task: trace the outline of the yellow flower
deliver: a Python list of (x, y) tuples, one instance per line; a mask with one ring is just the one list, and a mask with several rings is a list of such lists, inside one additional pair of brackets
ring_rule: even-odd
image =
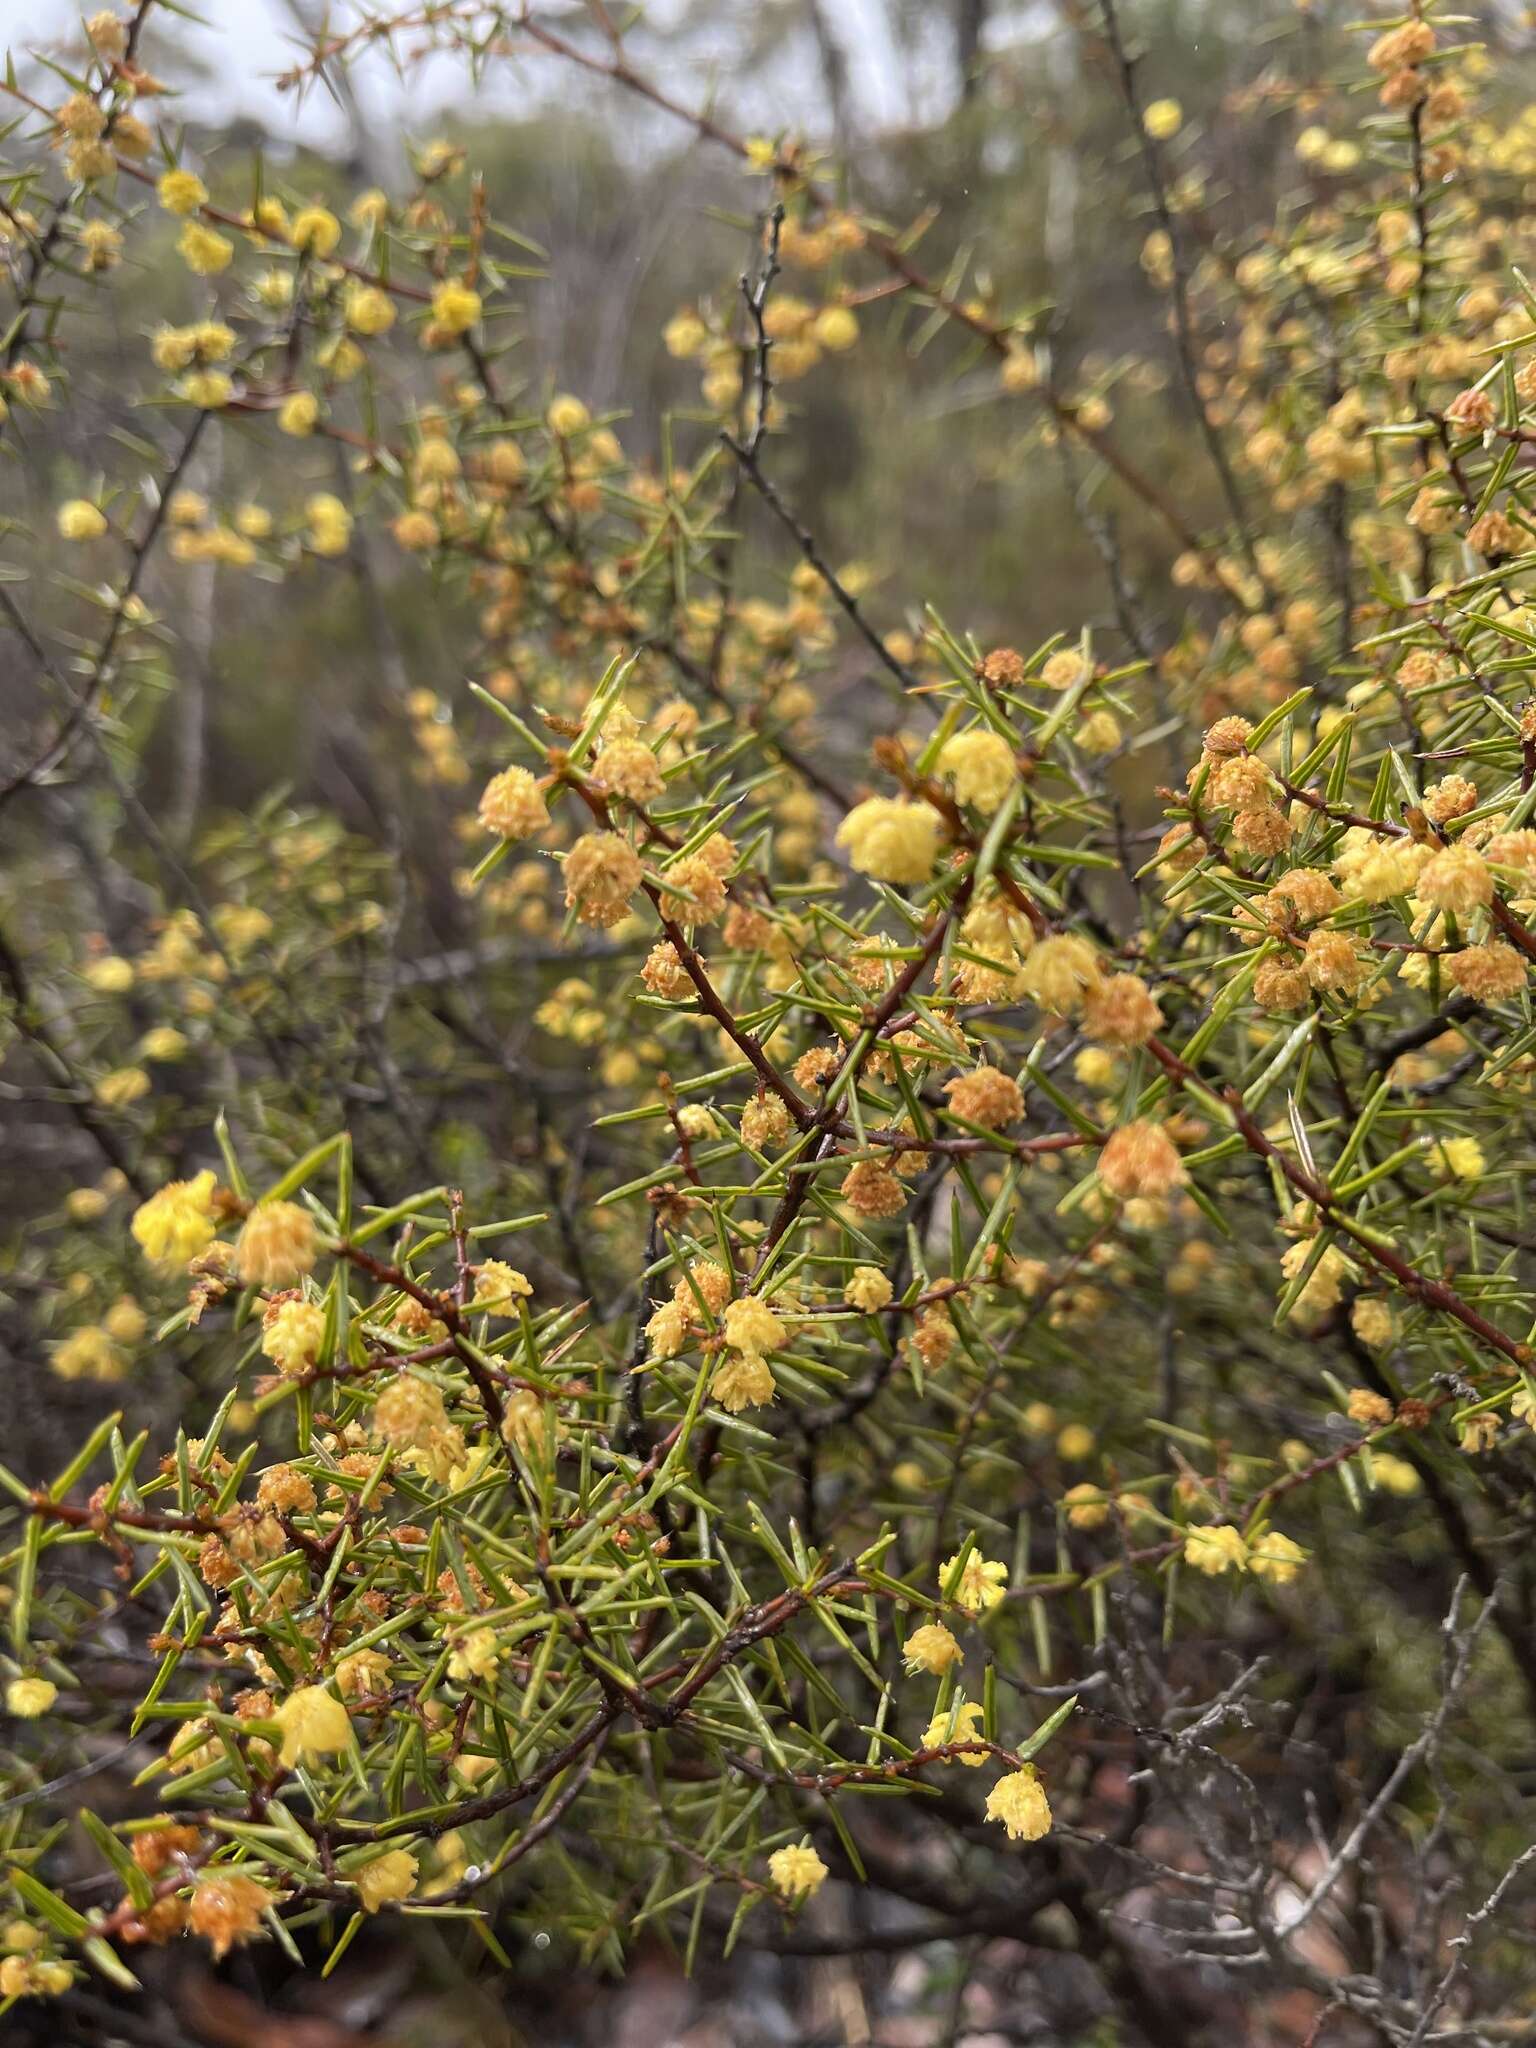
[(782, 1898), (788, 1901), (809, 1898), (819, 1891), (828, 1874), (828, 1867), (807, 1840), (798, 1845), (788, 1845), (772, 1853), (767, 1860), (771, 1880)]
[(338, 245), (341, 231), (338, 219), (324, 207), (313, 206), (301, 210), (293, 218), (289, 231), (289, 241), (296, 250), (322, 259), (330, 256)]
[(378, 336), (388, 331), (396, 321), (396, 310), (387, 292), (377, 287), (355, 282), (348, 289), (344, 302), (344, 313), (347, 324), (354, 331), (368, 337)]
[(1480, 1179), (1486, 1171), (1486, 1158), (1479, 1141), (1470, 1135), (1445, 1139), (1435, 1145), (1432, 1156), (1436, 1167), (1448, 1177), (1470, 1180)]
[(55, 1350), (51, 1363), (55, 1374), (65, 1380), (83, 1379), (100, 1383), (112, 1383), (124, 1377), (125, 1363), (119, 1350), (106, 1330), (95, 1324), (78, 1329)]
[[(981, 1704), (966, 1701), (963, 1695), (957, 1695), (951, 1707), (931, 1720), (920, 1739), (919, 1748), (928, 1750), (969, 1743), (979, 1738), (979, 1728), (985, 1714)], [(979, 1749), (947, 1760), (957, 1762), (968, 1768), (979, 1768), (986, 1760), (986, 1752)]]
[(872, 1266), (859, 1266), (847, 1282), (844, 1298), (849, 1305), (866, 1314), (876, 1313), (887, 1306), (893, 1298), (893, 1285), (886, 1275)]
[(1260, 1537), (1249, 1548), (1247, 1562), (1249, 1568), (1255, 1575), (1281, 1585), (1290, 1584), (1297, 1578), (1300, 1567), (1308, 1560), (1306, 1551), (1282, 1533), (1270, 1530)]
[(468, 332), (481, 319), (482, 305), (480, 294), (460, 281), (450, 279), (442, 282), (434, 290), (431, 303), (433, 323), (449, 336), (457, 336)]
[(1183, 1554), (1186, 1561), (1204, 1574), (1212, 1576), (1220, 1575), (1234, 1568), (1240, 1571), (1247, 1568), (1249, 1561), (1248, 1549), (1239, 1530), (1228, 1524), (1210, 1526), (1194, 1526), (1186, 1532)]
[(87, 37), (95, 51), (103, 57), (114, 58), (124, 55), (127, 39), (127, 24), (110, 9), (104, 9), (91, 16), (85, 24)]
[(559, 394), (551, 402), (546, 414), (547, 423), (551, 432), (562, 438), (568, 438), (581, 432), (590, 425), (591, 415), (585, 403), (572, 394)]
[(131, 1295), (122, 1295), (115, 1301), (102, 1318), (102, 1325), (109, 1337), (118, 1342), (132, 1344), (139, 1342), (148, 1330), (148, 1317)]
[(313, 553), (325, 557), (336, 557), (346, 552), (352, 529), (352, 518), (345, 505), (331, 493), (313, 493), (306, 502), (305, 511), (308, 524), (308, 541)]
[(1010, 1840), (1034, 1841), (1043, 1838), (1052, 1828), (1052, 1814), (1046, 1794), (1033, 1766), (1026, 1766), (998, 1780), (990, 1790), (985, 1809), (986, 1819), (1001, 1821)]
[(282, 1730), (280, 1760), (285, 1767), (291, 1767), (302, 1760), (339, 1753), (349, 1748), (351, 1741), (351, 1723), (345, 1706), (322, 1686), (312, 1685), (298, 1688), (278, 1706), (273, 1717)]
[(823, 307), (812, 323), (811, 334), (820, 347), (830, 352), (841, 353), (855, 346), (859, 338), (860, 328), (857, 316), (851, 307), (836, 304)]
[(1490, 901), (1493, 893), (1493, 877), (1482, 855), (1469, 845), (1457, 844), (1446, 848), (1433, 856), (1420, 873), (1416, 886), (1417, 898), (1437, 909), (1464, 916)]
[(61, 537), (72, 542), (81, 542), (96, 539), (108, 531), (108, 522), (101, 510), (89, 500), (77, 499), (68, 501), (60, 507), (57, 516), (57, 528)]
[(1069, 1524), (1075, 1528), (1090, 1530), (1104, 1525), (1110, 1518), (1110, 1498), (1100, 1486), (1085, 1482), (1069, 1489), (1063, 1496), (1062, 1502)]
[(249, 217), (250, 224), (259, 237), (281, 238), (286, 239), (289, 232), (289, 223), (286, 210), (281, 201), (268, 194), (256, 202)]
[(1102, 977), (1096, 953), (1087, 941), (1070, 933), (1046, 937), (1033, 947), (1019, 972), (1019, 988), (1043, 1009), (1063, 1016), (1075, 1014)]
[(851, 865), (859, 872), (879, 881), (895, 884), (915, 884), (929, 879), (941, 842), (941, 818), (929, 805), (900, 799), (872, 797), (854, 807), (843, 820), (836, 834), (836, 844), (847, 848)]
[(957, 800), (989, 816), (998, 810), (1019, 777), (1013, 746), (1000, 733), (979, 726), (950, 738), (939, 752), (938, 763), (941, 772), (952, 779)]
[(106, 955), (82, 969), (83, 978), (92, 989), (103, 994), (123, 993), (133, 986), (135, 973), (132, 963), (120, 956)]
[(95, 1085), (94, 1092), (96, 1099), (105, 1107), (116, 1110), (125, 1109), (149, 1092), (152, 1085), (148, 1076), (141, 1068), (129, 1066), (112, 1070), (101, 1076)]
[(914, 1675), (920, 1671), (936, 1677), (961, 1660), (964, 1654), (961, 1645), (947, 1627), (937, 1622), (919, 1626), (903, 1644), (903, 1656), (907, 1671)]
[(708, 329), (694, 311), (682, 311), (674, 315), (663, 330), (663, 342), (669, 355), (681, 361), (704, 352), (709, 340)]
[(770, 1404), (776, 1395), (776, 1383), (771, 1369), (763, 1358), (756, 1354), (743, 1354), (726, 1360), (714, 1373), (710, 1385), (711, 1394), (730, 1414), (740, 1413), (745, 1407)]
[(1058, 1454), (1066, 1462), (1081, 1462), (1092, 1454), (1096, 1440), (1092, 1431), (1086, 1425), (1079, 1423), (1069, 1423), (1059, 1433), (1056, 1446)]
[(727, 1344), (747, 1357), (760, 1360), (764, 1355), (783, 1346), (787, 1333), (781, 1320), (766, 1303), (756, 1296), (747, 1296), (727, 1304), (724, 1313), (724, 1333)]
[(523, 1273), (500, 1261), (488, 1261), (475, 1268), (475, 1287), (472, 1306), (506, 1317), (516, 1315), (515, 1302), (531, 1297), (533, 1290), (531, 1284)]
[(163, 1062), (173, 1062), (181, 1058), (187, 1051), (189, 1042), (186, 1035), (171, 1025), (152, 1028), (141, 1040), (139, 1050), (143, 1058)]
[(497, 773), (487, 784), (479, 801), (478, 818), (483, 827), (505, 839), (528, 838), (549, 824), (549, 813), (536, 777), (524, 768), (514, 766)]
[(682, 1306), (675, 1302), (666, 1302), (654, 1311), (644, 1328), (649, 1345), (651, 1364), (677, 1356), (683, 1350), (687, 1336), (687, 1315)]
[(234, 245), (231, 240), (199, 222), (189, 221), (178, 238), (177, 247), (188, 268), (197, 276), (216, 276), (226, 268), (234, 255)]
[[(1419, 1472), (1409, 1461), (1390, 1454), (1377, 1451), (1371, 1454), (1371, 1472), (1376, 1483), (1395, 1496), (1408, 1497), (1420, 1491), (1421, 1482)], [(1519, 1398), (1517, 1394), (1515, 1408), (1519, 1412)]]
[(211, 1208), (216, 1180), (212, 1171), (204, 1171), (189, 1181), (176, 1181), (169, 1183), (137, 1208), (130, 1224), (131, 1235), (151, 1262), (170, 1270), (180, 1269), (207, 1247), (216, 1234)]
[(24, 1719), (38, 1718), (49, 1711), (58, 1697), (58, 1687), (44, 1678), (23, 1676), (13, 1679), (7, 1684), (5, 1697), (7, 1711), (16, 1718)]
[(319, 1304), (294, 1297), (273, 1303), (264, 1316), (260, 1347), (263, 1355), (272, 1360), (281, 1374), (291, 1377), (300, 1376), (316, 1363), (325, 1328), (325, 1313)]
[(385, 1441), (400, 1449), (423, 1449), (437, 1433), (449, 1426), (442, 1393), (436, 1386), (409, 1373), (396, 1377), (380, 1394), (374, 1406), (373, 1427)]
[(1100, 1182), (1109, 1194), (1123, 1200), (1136, 1197), (1163, 1197), (1184, 1184), (1188, 1176), (1179, 1155), (1164, 1126), (1150, 1120), (1138, 1119), (1113, 1130), (1099, 1155), (1098, 1170)]
[(269, 1288), (290, 1286), (313, 1270), (318, 1246), (315, 1224), (308, 1212), (290, 1201), (270, 1201), (257, 1204), (248, 1214), (236, 1246), (236, 1265), (241, 1283)]
[(583, 923), (601, 929), (609, 929), (627, 914), (630, 899), (642, 878), (642, 865), (637, 854), (624, 838), (612, 832), (591, 832), (578, 839), (566, 857), (563, 872), (566, 902)]
[(179, 388), (182, 396), (190, 403), (204, 410), (218, 410), (228, 404), (233, 394), (232, 380), (223, 372), (207, 371), (193, 373), (184, 378)]
[(396, 1849), (376, 1858), (351, 1874), (351, 1881), (357, 1889), (360, 1904), (365, 1912), (374, 1913), (383, 1905), (400, 1901), (410, 1896), (415, 1886), (418, 1870), (417, 1860), (404, 1849)]
[(493, 1676), (502, 1655), (502, 1650), (494, 1632), (488, 1625), (469, 1629), (459, 1638), (449, 1660), (449, 1676), (460, 1684)]
[(263, 1913), (273, 1904), (273, 1895), (265, 1886), (237, 1871), (218, 1871), (199, 1880), (188, 1907), (188, 1927), (209, 1941), (215, 1958), (221, 1960), (231, 1947), (249, 1940), (257, 1932)]
[(319, 401), (312, 392), (302, 390), (291, 393), (283, 402), (278, 412), (277, 423), (280, 431), (298, 438), (306, 437), (312, 432), (320, 416)]
[[(976, 1615), (987, 1611), (1001, 1602), (1004, 1596), (1008, 1574), (1007, 1566), (1000, 1562), (983, 1560), (974, 1549), (969, 1556), (952, 1597), (957, 1605), (970, 1614)], [(941, 1589), (947, 1586), (958, 1563), (958, 1553), (941, 1568), (939, 1578)]]
[(181, 216), (188, 216), (196, 212), (208, 199), (208, 191), (202, 181), (192, 172), (173, 167), (158, 179), (156, 190), (161, 206), (170, 213)]
[(1147, 135), (1157, 140), (1167, 140), (1177, 133), (1183, 122), (1183, 111), (1179, 102), (1172, 98), (1161, 98), (1150, 103), (1143, 113), (1143, 126)]
[[(1340, 1300), (1344, 1281), (1354, 1271), (1347, 1256), (1333, 1244), (1323, 1250), (1290, 1311), (1291, 1320), (1306, 1321), (1326, 1313)], [(1294, 1279), (1303, 1269), (1313, 1254), (1314, 1240), (1303, 1238), (1290, 1245), (1282, 1256), (1281, 1267), (1287, 1280)]]

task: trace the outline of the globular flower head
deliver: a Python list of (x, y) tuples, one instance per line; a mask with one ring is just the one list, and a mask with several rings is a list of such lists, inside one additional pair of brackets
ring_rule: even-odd
[[(1344, 1284), (1354, 1271), (1348, 1258), (1335, 1244), (1324, 1247), (1290, 1311), (1293, 1320), (1308, 1321), (1325, 1314), (1336, 1305), (1341, 1296)], [(1289, 1246), (1282, 1256), (1281, 1264), (1285, 1279), (1292, 1280), (1301, 1272), (1313, 1255), (1314, 1240), (1303, 1238)]]
[(290, 1286), (313, 1270), (318, 1251), (318, 1235), (310, 1212), (289, 1201), (265, 1201), (257, 1204), (248, 1214), (236, 1245), (236, 1268), (242, 1284), (269, 1288)]
[(339, 243), (341, 231), (339, 220), (327, 209), (317, 205), (302, 209), (294, 215), (288, 231), (291, 245), (302, 253), (323, 259), (331, 255)]
[(161, 205), (166, 211), (179, 216), (191, 216), (208, 200), (207, 188), (196, 174), (182, 168), (174, 168), (164, 173), (158, 180), (156, 190)]
[(1109, 976), (1088, 989), (1082, 1001), (1082, 1027), (1087, 1037), (1103, 1045), (1130, 1047), (1145, 1044), (1159, 1029), (1163, 1021), (1161, 1010), (1146, 982), (1138, 975), (1128, 972)]
[(977, 727), (946, 740), (937, 760), (940, 771), (952, 781), (957, 801), (990, 817), (998, 810), (1018, 779), (1018, 768), (1013, 747), (1002, 735), (986, 727)]
[(1222, 1575), (1230, 1570), (1246, 1570), (1249, 1564), (1249, 1552), (1240, 1530), (1229, 1524), (1192, 1526), (1186, 1533), (1183, 1550), (1185, 1561), (1204, 1574), (1210, 1576)]
[[(919, 1747), (926, 1750), (968, 1744), (978, 1741), (985, 1710), (979, 1703), (967, 1701), (961, 1693), (956, 1695), (949, 1708), (935, 1715), (926, 1728), (920, 1740)], [(952, 1760), (968, 1768), (978, 1768), (986, 1761), (987, 1751), (978, 1748), (973, 1751), (965, 1751)]]
[(5, 1696), (6, 1711), (18, 1720), (39, 1718), (50, 1710), (58, 1696), (58, 1688), (52, 1681), (36, 1676), (20, 1676), (8, 1681)]
[(851, 1306), (866, 1314), (876, 1313), (888, 1306), (894, 1295), (894, 1288), (889, 1278), (877, 1268), (868, 1265), (858, 1267), (850, 1277), (845, 1289), (844, 1300)]
[(1052, 1814), (1045, 1791), (1033, 1766), (1027, 1765), (997, 1781), (989, 1792), (985, 1809), (986, 1819), (1002, 1822), (1009, 1840), (1035, 1841), (1048, 1834), (1052, 1825)]
[(399, 1902), (410, 1896), (415, 1887), (418, 1871), (417, 1859), (404, 1849), (395, 1849), (373, 1859), (351, 1874), (351, 1880), (357, 1891), (360, 1905), (365, 1912), (376, 1913), (384, 1905)]
[(238, 1871), (221, 1869), (200, 1877), (187, 1910), (187, 1923), (191, 1931), (209, 1941), (215, 1959), (222, 1959), (232, 1947), (249, 1941), (259, 1928), (263, 1914), (274, 1904), (274, 1895), (266, 1886)]
[(727, 1344), (747, 1357), (759, 1358), (783, 1346), (787, 1334), (783, 1322), (762, 1298), (749, 1295), (727, 1303), (724, 1313), (724, 1333)]
[(905, 1666), (910, 1675), (923, 1672), (937, 1677), (962, 1659), (964, 1653), (959, 1642), (947, 1627), (940, 1623), (928, 1623), (920, 1626), (907, 1638), (902, 1647)]
[(474, 1307), (505, 1317), (517, 1316), (517, 1302), (531, 1298), (533, 1291), (532, 1285), (523, 1273), (501, 1261), (493, 1260), (483, 1263), (474, 1269), (475, 1286), (472, 1301)]
[(897, 798), (872, 797), (855, 806), (845, 817), (836, 834), (836, 844), (847, 849), (851, 865), (859, 872), (883, 883), (912, 885), (930, 878), (941, 842), (942, 820), (930, 805)]
[(1108, 1192), (1120, 1199), (1164, 1196), (1183, 1184), (1188, 1176), (1175, 1146), (1162, 1125), (1146, 1120), (1138, 1120), (1112, 1131), (1100, 1154), (1098, 1170), (1101, 1183)]
[(566, 903), (583, 923), (603, 930), (619, 922), (628, 911), (630, 900), (642, 877), (642, 865), (633, 848), (619, 834), (608, 832), (592, 832), (578, 839), (565, 859), (564, 872)]
[(788, 1845), (772, 1853), (768, 1859), (769, 1874), (774, 1887), (786, 1902), (798, 1902), (813, 1896), (819, 1891), (828, 1874), (828, 1867), (807, 1840), (797, 1845)]
[(445, 335), (455, 337), (468, 332), (482, 317), (482, 301), (479, 293), (459, 280), (447, 279), (435, 288), (432, 299), (432, 324)]
[(1522, 992), (1529, 980), (1526, 961), (1515, 948), (1500, 941), (1491, 941), (1454, 951), (1442, 964), (1458, 990), (1478, 1002), (1507, 1001)]
[(945, 1092), (956, 1115), (967, 1122), (989, 1130), (1001, 1129), (1022, 1115), (1024, 1106), (1023, 1095), (1016, 1080), (993, 1067), (982, 1066), (970, 1074), (956, 1077), (945, 1084)]
[(57, 527), (61, 538), (74, 542), (82, 542), (98, 538), (109, 530), (107, 518), (97, 505), (87, 499), (73, 499), (60, 506), (57, 516)]
[(736, 1414), (751, 1406), (767, 1405), (776, 1397), (776, 1384), (771, 1368), (763, 1357), (754, 1353), (742, 1353), (728, 1358), (717, 1368), (710, 1382), (711, 1396), (729, 1413)]
[(1247, 1567), (1255, 1575), (1279, 1585), (1288, 1585), (1296, 1579), (1302, 1566), (1307, 1560), (1307, 1552), (1282, 1532), (1270, 1530), (1255, 1539), (1248, 1548)]
[(638, 804), (647, 803), (663, 794), (665, 785), (661, 767), (653, 750), (642, 739), (627, 737), (612, 740), (603, 747), (597, 758), (591, 779), (594, 787)]
[[(957, 1605), (970, 1614), (978, 1615), (999, 1604), (1005, 1595), (1008, 1573), (1008, 1567), (1001, 1562), (984, 1560), (974, 1548), (968, 1557), (951, 1597)], [(939, 1576), (941, 1588), (947, 1588), (959, 1562), (958, 1554), (942, 1566)]]
[(1018, 978), (1020, 990), (1043, 1009), (1063, 1017), (1078, 1014), (1089, 992), (1098, 985), (1102, 975), (1097, 956), (1089, 942), (1070, 932), (1048, 936), (1034, 945), (1021, 967)]
[(198, 221), (189, 219), (178, 238), (177, 248), (189, 270), (199, 276), (214, 276), (226, 269), (233, 258), (234, 244), (230, 239)]
[(293, 1294), (271, 1302), (264, 1314), (260, 1344), (263, 1355), (272, 1360), (281, 1375), (297, 1378), (316, 1364), (324, 1337), (326, 1317), (322, 1306)]
[(549, 824), (549, 814), (543, 793), (536, 778), (525, 768), (511, 766), (491, 778), (481, 795), (478, 808), (479, 821), (486, 830), (506, 839), (530, 838)]
[(1493, 876), (1481, 853), (1471, 846), (1456, 844), (1436, 853), (1423, 868), (1416, 883), (1416, 894), (1424, 902), (1440, 910), (1462, 916), (1488, 903), (1493, 895)]
[(398, 1449), (422, 1449), (428, 1446), (436, 1434), (447, 1426), (448, 1420), (442, 1392), (430, 1382), (407, 1372), (394, 1379), (378, 1397), (373, 1409), (373, 1428), (384, 1440)]
[(216, 1234), (213, 1212), (215, 1175), (206, 1170), (188, 1181), (171, 1181), (137, 1208), (130, 1224), (131, 1233), (150, 1262), (169, 1270), (179, 1270), (206, 1248)]
[(897, 1215), (906, 1207), (907, 1193), (888, 1165), (881, 1159), (865, 1159), (854, 1162), (841, 1184), (840, 1191), (843, 1198), (856, 1213), (867, 1218), (883, 1218)]
[(321, 1685), (300, 1686), (278, 1705), (273, 1715), (282, 1732), (280, 1761), (289, 1768), (300, 1762), (345, 1751), (351, 1743), (351, 1724), (345, 1705)]

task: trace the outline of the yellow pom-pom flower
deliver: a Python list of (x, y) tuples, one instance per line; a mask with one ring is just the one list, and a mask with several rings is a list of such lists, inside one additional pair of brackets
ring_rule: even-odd
[(1052, 1828), (1052, 1815), (1048, 1800), (1037, 1773), (1032, 1766), (1026, 1765), (1019, 1770), (999, 1779), (989, 1792), (985, 1809), (986, 1819), (1001, 1822), (1010, 1840), (1034, 1841), (1043, 1838)]
[(774, 1887), (785, 1901), (792, 1902), (807, 1899), (819, 1891), (828, 1874), (828, 1867), (808, 1841), (797, 1845), (788, 1845), (772, 1853), (768, 1859), (769, 1874)]
[(216, 1176), (207, 1170), (189, 1181), (172, 1181), (139, 1206), (130, 1223), (131, 1233), (146, 1257), (157, 1266), (172, 1270), (181, 1268), (206, 1248), (216, 1235), (212, 1209)]
[(72, 542), (83, 542), (97, 539), (108, 531), (108, 519), (96, 504), (84, 499), (73, 499), (61, 505), (57, 514), (57, 528), (61, 537)]
[(298, 1688), (279, 1704), (273, 1717), (283, 1732), (279, 1759), (287, 1768), (310, 1759), (343, 1752), (351, 1744), (351, 1724), (345, 1705), (322, 1686), (314, 1685)]

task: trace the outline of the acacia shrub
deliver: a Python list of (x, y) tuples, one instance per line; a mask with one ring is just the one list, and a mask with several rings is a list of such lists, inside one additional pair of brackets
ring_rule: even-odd
[[(1142, 93), (1140, 58), (1110, 0), (1093, 26), (1140, 151), (1154, 223), (1144, 252), (1221, 514), (1198, 525), (1121, 437), (1116, 370), (1079, 386), (1057, 371), (1046, 330), (844, 200), (805, 143), (696, 123), (760, 182), (742, 282), (674, 313), (661, 342), (699, 372), (700, 416), (670, 420), (654, 464), (625, 451), (622, 422), (523, 378), (509, 332), (528, 257), (447, 142), (418, 152), (408, 198), (363, 190), (344, 211), (179, 159), (139, 47), (151, 0), (90, 21), (84, 69), (26, 114), (6, 180), (19, 302), (4, 347), (8, 433), (72, 402), (68, 326), (113, 291), (137, 241), (173, 240), (196, 303), (144, 339), (128, 370), (154, 421), (56, 491), (49, 530), (13, 531), (0, 615), (42, 680), (45, 706), (0, 785), (7, 807), (93, 784), (157, 913), (120, 904), (120, 945), (68, 921), (0, 948), (16, 1066), (103, 1169), (50, 1218), (43, 1337), (59, 1381), (123, 1386), (173, 1360), (207, 1398), (168, 1438), (108, 1414), (43, 1476), (6, 1473), (12, 1741), (1, 1995), (68, 2000), (90, 1971), (131, 1989), (134, 1950), (182, 1936), (332, 1963), (378, 1913), (463, 1920), (495, 1957), (524, 1923), (612, 1966), (652, 1927), (692, 1958), (747, 1939), (813, 1944), (828, 1880), (922, 1908), (911, 1940), (1020, 1933), (1092, 1959), (1100, 2011), (1157, 2040), (1181, 2011), (1229, 2028), (1250, 1983), (1314, 2039), (1464, 2039), (1519, 1998), (1517, 1763), (1536, 1694), (1523, 1498), (1532, 1401), (1521, 1115), (1529, 1099), (1536, 809), (1527, 445), (1536, 421), (1520, 138), (1477, 114), (1478, 52), (1425, 8), (1380, 24), (1330, 95), (1308, 69), (1292, 100), (1308, 206), (1220, 232), (1182, 107)], [(468, 923), (423, 962), (398, 944), (431, 893), (360, 834), (283, 799), (178, 847), (139, 797), (136, 706), (178, 685), (178, 621), (145, 597), (160, 563), (285, 583), (335, 573), (376, 591), (404, 556), (476, 642), (463, 700), (380, 657), (410, 800), (434, 807)], [(803, 522), (775, 475), (797, 387), (894, 298), (1080, 467), (1115, 619), (1020, 651), (913, 608), (899, 627)], [(295, 86), (379, 43), (486, 62), (528, 47), (675, 103), (616, 47), (453, 1), (320, 40)], [(57, 1800), (101, 1731), (132, 1747), (139, 1808), (63, 1829)], [(821, 687), (844, 661), (880, 734), (852, 783), (823, 741)], [(1117, 492), (1168, 534), (1161, 587), (1133, 588), (1098, 500)], [(478, 1089), (516, 1094), (530, 1141), (506, 1163), (467, 1137)], [(752, 507), (789, 564), (774, 599), (753, 586), (738, 536)], [(1320, 1703), (1346, 1673), (1373, 1699), (1376, 1725), (1331, 1725)], [(289, 455), (249, 497), (237, 455), (248, 435)], [(1069, 1965), (1036, 1959), (1041, 1998), (1082, 1997)]]

